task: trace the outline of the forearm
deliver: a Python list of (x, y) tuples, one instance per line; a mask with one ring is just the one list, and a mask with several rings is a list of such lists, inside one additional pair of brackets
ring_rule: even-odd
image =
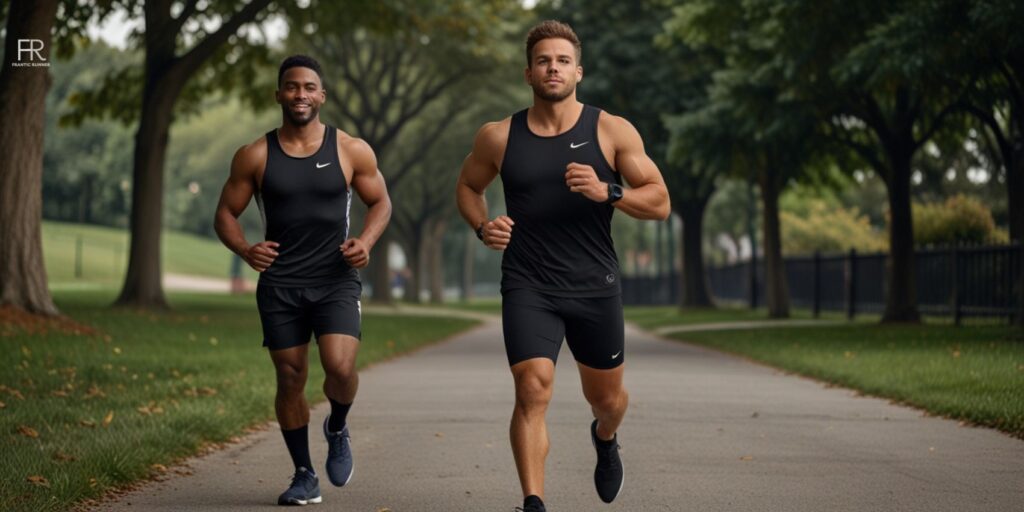
[(386, 198), (371, 204), (367, 211), (362, 232), (358, 237), (366, 245), (368, 249), (373, 247), (379, 239), (389, 222), (392, 212), (392, 206), (390, 200)]
[(670, 204), (667, 192), (664, 186), (656, 183), (651, 183), (639, 187), (623, 190), (623, 198), (612, 204), (631, 217), (647, 220), (665, 220), (670, 214)]
[(456, 194), (458, 207), (461, 215), (474, 230), (488, 221), (488, 209), (485, 197), (482, 193), (478, 193), (468, 186), (460, 184), (457, 189)]
[(224, 210), (218, 210), (216, 215), (214, 224), (215, 230), (219, 238), (225, 246), (238, 255), (243, 256), (250, 246), (247, 241), (240, 223), (236, 217), (229, 212)]

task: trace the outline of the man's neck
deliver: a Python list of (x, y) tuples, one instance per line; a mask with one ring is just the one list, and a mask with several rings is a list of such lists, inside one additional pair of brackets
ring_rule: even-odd
[(278, 131), (279, 138), (294, 141), (298, 141), (309, 142), (321, 139), (324, 132), (324, 126), (318, 117), (303, 125), (298, 125), (284, 121)]
[(533, 105), (528, 112), (528, 120), (534, 130), (543, 135), (551, 135), (563, 133), (571, 129), (578, 120), (584, 105), (576, 100), (575, 93), (562, 100), (555, 102), (548, 101), (535, 96)]

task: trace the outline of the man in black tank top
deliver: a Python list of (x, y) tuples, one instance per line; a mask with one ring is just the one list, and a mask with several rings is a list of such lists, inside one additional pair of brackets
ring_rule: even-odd
[[(326, 377), (323, 388), (332, 409), (322, 428), (328, 443), (327, 474), (333, 485), (344, 486), (352, 476), (353, 464), (346, 418), (359, 386), (355, 363), (360, 336), (360, 282), (357, 270), (368, 265), (370, 251), (389, 221), (392, 206), (373, 151), (365, 142), (320, 122), (318, 111), (326, 99), (318, 62), (306, 56), (291, 56), (280, 65), (277, 97), (283, 113), (283, 125), (237, 151), (216, 212), (215, 227), (222, 242), (260, 273), (256, 299), (264, 334), (263, 346), (268, 347), (277, 375), (276, 415), (296, 470), (290, 487), (277, 499), (280, 505), (302, 505), (321, 502), (319, 480), (310, 460), (308, 436), (309, 408), (304, 396), (310, 337), (315, 334)], [(250, 246), (237, 219), (254, 195), (263, 217), (266, 239)], [(349, 211), (353, 189), (369, 207), (362, 233), (356, 238), (349, 234)]]
[[(608, 504), (620, 493), (624, 479), (616, 433), (627, 408), (628, 397), (623, 387), (624, 335), (618, 264), (610, 233), (611, 215), (616, 208), (635, 218), (664, 220), (671, 213), (667, 192), (660, 171), (645, 153), (640, 135), (628, 121), (576, 101), (575, 86), (582, 77), (579, 40), (568, 25), (550, 20), (533, 27), (527, 38), (525, 79), (535, 92), (533, 106), (499, 122), (486, 124), (479, 130), (472, 151), (465, 161), (455, 192), (461, 213), (488, 248), (503, 250), (501, 290), (505, 347), (517, 391), (511, 426), (511, 443), (523, 491), (525, 512), (544, 512), (544, 463), (549, 447), (544, 417), (552, 393), (555, 361), (564, 337), (576, 359), (585, 395), (595, 415), (589, 432), (597, 453), (594, 481), (599, 497)], [(484, 189), (500, 174), (504, 186), (507, 214), (489, 220)], [(623, 179), (631, 188), (623, 190)]]

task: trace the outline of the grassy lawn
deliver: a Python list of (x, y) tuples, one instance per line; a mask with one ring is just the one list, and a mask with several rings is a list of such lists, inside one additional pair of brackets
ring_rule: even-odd
[(499, 297), (487, 298), (473, 299), (469, 301), (459, 301), (446, 303), (442, 306), (448, 308), (487, 314), (501, 315), (502, 309), (500, 296)]
[[(174, 312), (159, 315), (107, 308), (114, 291), (57, 293), (58, 306), (71, 317), (98, 330), (99, 334), (81, 335), (53, 331), (31, 334), (0, 325), (0, 435), (4, 441), (0, 450), (0, 507), (4, 510), (65, 510), (76, 502), (100, 495), (104, 490), (155, 474), (177, 459), (193, 454), (207, 445), (228, 440), (273, 417), (274, 371), (261, 341), (261, 333), (253, 296), (171, 294)], [(451, 335), (475, 324), (472, 320), (365, 315), (363, 325), (365, 335), (358, 359), (361, 367)], [(322, 400), (320, 385), (323, 375), (313, 349), (308, 394), (311, 401)]]
[[(51, 286), (58, 289), (84, 285), (119, 285), (123, 278), (127, 263), (128, 243), (128, 230), (89, 225), (45, 221), (42, 228), (45, 265)], [(229, 275), (231, 254), (219, 241), (178, 232), (164, 231), (162, 245), (164, 271), (168, 273), (186, 274), (222, 278), (226, 279)], [(81, 277), (76, 277), (76, 246), (81, 237)], [(255, 280), (257, 274), (244, 266), (244, 271), (250, 280)]]
[(853, 324), (843, 326), (801, 327), (730, 331), (679, 333), (675, 338), (745, 356), (786, 370), (918, 407), (931, 413), (995, 428), (1024, 439), (1024, 344), (1018, 331), (1006, 326), (979, 326), (955, 327), (938, 325), (900, 326)]
[[(745, 321), (759, 321), (768, 320), (767, 310), (762, 308), (757, 309), (725, 307), (714, 309), (695, 309), (682, 311), (676, 306), (630, 306), (625, 308), (625, 318), (639, 327), (650, 330), (666, 326)], [(812, 319), (812, 314), (810, 309), (791, 309), (791, 319)], [(845, 313), (823, 311), (819, 318), (829, 320), (845, 320)], [(874, 322), (879, 319), (878, 315), (865, 315), (855, 316), (855, 322)]]

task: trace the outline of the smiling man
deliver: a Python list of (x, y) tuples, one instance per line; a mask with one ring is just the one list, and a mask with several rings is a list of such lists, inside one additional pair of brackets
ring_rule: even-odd
[[(556, 359), (565, 338), (578, 366), (585, 397), (594, 412), (589, 431), (598, 458), (593, 478), (600, 500), (610, 504), (620, 492), (625, 478), (616, 435), (629, 401), (623, 385), (624, 359), (624, 329), (618, 263), (609, 228), (615, 208), (639, 219), (666, 219), (670, 212), (667, 190), (659, 170), (645, 152), (640, 135), (628, 121), (577, 101), (575, 91), (583, 76), (580, 41), (569, 25), (547, 20), (531, 29), (527, 37), (525, 81), (533, 88), (533, 106), (498, 122), (488, 123), (479, 130), (471, 153), (465, 160), (457, 186), (457, 203), (463, 216), (486, 246), (502, 251), (502, 299), (504, 343), (515, 386), (515, 401), (510, 430), (511, 444), (521, 484), (526, 512), (544, 512), (544, 466), (549, 446), (545, 415), (552, 394)], [(484, 194), (486, 187), (500, 174), (504, 187), (507, 214), (490, 220)], [(624, 190), (622, 180), (632, 187)]]
[[(263, 345), (267, 347), (276, 370), (275, 412), (296, 471), (291, 486), (277, 499), (280, 505), (302, 505), (321, 502), (319, 481), (311, 463), (308, 438), (309, 408), (304, 392), (308, 371), (308, 349), (311, 335), (315, 335), (326, 377), (322, 387), (332, 409), (322, 428), (328, 444), (326, 471), (330, 481), (337, 486), (348, 484), (354, 469), (346, 418), (359, 386), (355, 363), (361, 332), (360, 281), (357, 269), (367, 266), (371, 249), (389, 222), (392, 206), (373, 151), (366, 142), (320, 122), (319, 109), (326, 100), (319, 63), (309, 57), (298, 55), (287, 58), (280, 66), (276, 96), (283, 113), (282, 126), (237, 151), (216, 212), (215, 227), (221, 241), (260, 274), (256, 297), (264, 334)], [(238, 219), (254, 195), (264, 220), (265, 240), (249, 245)], [(352, 191), (356, 192), (369, 208), (361, 235), (350, 238), (349, 219)]]

